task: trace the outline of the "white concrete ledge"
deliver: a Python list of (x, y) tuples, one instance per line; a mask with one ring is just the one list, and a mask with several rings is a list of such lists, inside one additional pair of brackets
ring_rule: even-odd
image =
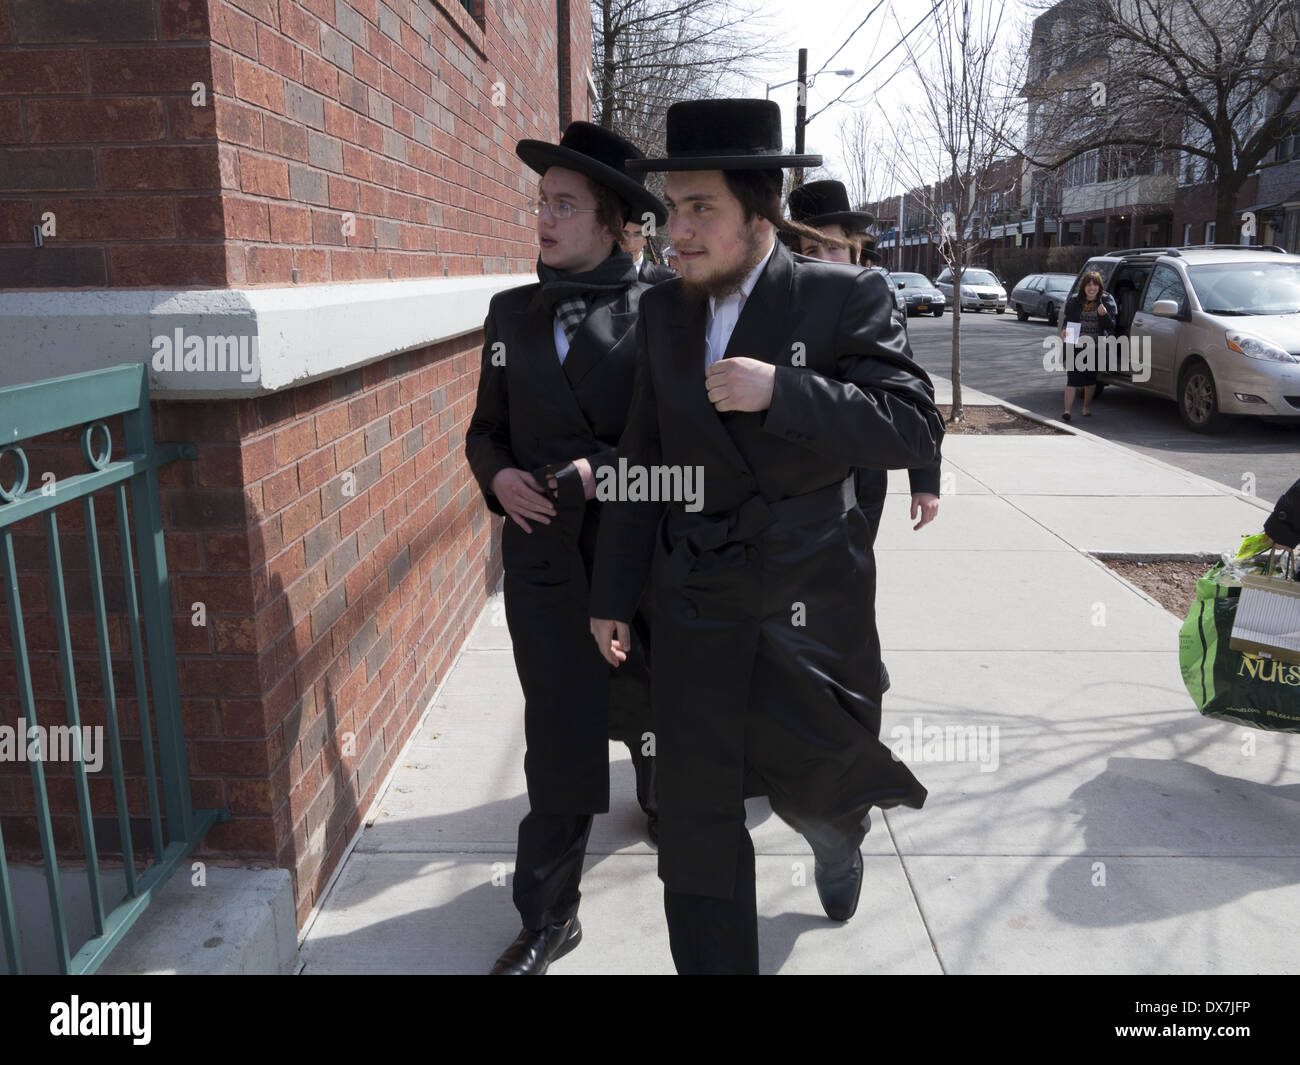
[(22, 291), (0, 292), (0, 388), (129, 363), (149, 363), (151, 394), (158, 399), (203, 399), (243, 397), (269, 393), (338, 374), (396, 354), (470, 333), (482, 327), (492, 295), (536, 280), (533, 274), (494, 275), (248, 289), (174, 290)]

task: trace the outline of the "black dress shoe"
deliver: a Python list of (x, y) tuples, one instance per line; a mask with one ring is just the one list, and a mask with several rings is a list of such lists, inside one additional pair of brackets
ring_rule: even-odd
[(535, 931), (525, 928), (500, 957), (492, 968), (490, 975), (542, 975), (546, 973), (550, 963), (573, 950), (581, 942), (582, 932), (580, 923), (576, 915), (565, 922), (554, 923), (539, 931)]
[(863, 877), (863, 863), (860, 851), (856, 851), (852, 862), (845, 871), (830, 874), (820, 861), (815, 862), (814, 877), (820, 901), (828, 917), (837, 921), (846, 921), (854, 915), (859, 901)]

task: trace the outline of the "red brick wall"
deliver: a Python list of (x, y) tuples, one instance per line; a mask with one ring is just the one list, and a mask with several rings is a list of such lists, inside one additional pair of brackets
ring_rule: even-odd
[[(455, 0), (70, 0), (0, 0), (0, 141), (15, 150), (0, 153), (0, 287), (220, 287), (515, 272), (526, 282), (536, 255), (528, 203), (535, 181), (512, 154), (517, 138), (559, 136), (558, 37), (555, 0), (481, 0), (473, 16)], [(461, 455), (483, 337), (477, 332), (275, 395), (245, 400), (154, 404), (157, 437), (197, 444), (198, 461), (173, 463), (160, 473), (181, 693), (195, 805), (230, 809), (235, 819), (208, 834), (203, 855), (275, 861), (293, 872), (298, 920), (304, 919), (500, 574), (499, 521), (487, 514)], [(22, 562), (42, 720), (64, 720), (40, 533), (23, 529)], [(76, 516), (67, 519), (78, 686), (86, 724), (104, 720)], [(108, 593), (116, 685), (123, 702), (131, 810), (145, 812), (121, 596), (110, 548)], [(0, 810), (11, 855), (34, 841), (26, 766), (0, 774)], [(587, 6), (572, 2), (568, 26), (570, 114), (589, 117), (585, 77), (590, 41)], [(69, 779), (51, 768), (60, 850), (76, 849), (79, 832)], [(0, 715), (17, 718), (12, 656), (4, 632), (0, 642)], [(32, 449), (34, 471), (73, 461), (74, 434)], [(53, 210), (58, 231), (35, 249), (30, 227)], [(92, 782), (95, 811), (113, 810), (108, 778)], [(208, 86), (207, 107), (191, 105), (192, 82)], [(192, 603), (205, 603), (207, 625), (191, 625)], [(343, 233), (344, 212), (355, 214), (355, 233)]]
[[(231, 810), (234, 819), (209, 831), (201, 855), (258, 859), (292, 870), (299, 920), (306, 916), (500, 575), (499, 523), (488, 516), (462, 457), (464, 429), (473, 407), (480, 351), (472, 341), (459, 340), (408, 353), (335, 378), (255, 400), (213, 404), (156, 403), (155, 432), (159, 440), (196, 443), (199, 457), (163, 466), (160, 476), (180, 691), (194, 806)], [(42, 525), (30, 519), (18, 528), (15, 543), (38, 716), (43, 725), (67, 722)], [(96, 506), (131, 814), (139, 820), (148, 815), (112, 497), (98, 492)], [(81, 721), (91, 726), (105, 722), (80, 503), (58, 508)], [(30, 858), (39, 853), (28, 764), (0, 763), (0, 820), (9, 857)], [(81, 858), (71, 767), (52, 762), (46, 766), (58, 849), (63, 860)], [(72, 429), (26, 446), (35, 488), (46, 470), (62, 479), (83, 469)], [(109, 761), (89, 779), (101, 846), (111, 861), (114, 806)], [(20, 714), (8, 623), (0, 633), (0, 723), (14, 725)], [(194, 625), (194, 604), (203, 603), (203, 625)], [(116, 419), (110, 426), (121, 456), (121, 433)]]
[[(0, 0), (0, 143), (8, 147), (0, 157), (0, 287), (101, 287), (126, 284), (216, 285), (224, 283), (228, 271), (222, 233), (218, 163), (212, 107), (196, 108), (188, 103), (193, 82), (212, 83), (205, 0), (113, 0), (112, 4), (70, 0)], [(56, 232), (36, 249), (31, 227), (52, 211)]]
[[(490, 521), (462, 456), (464, 429), (473, 407), (479, 357), (478, 345), (463, 339), (402, 355), (335, 378), (260, 399), (213, 407), (196, 421), (193, 405), (165, 405), (158, 421), (166, 439), (199, 438), (199, 462), (175, 470), (164, 496), (175, 527), (192, 522), (204, 548), (202, 563), (174, 571), (174, 600), (186, 626), (192, 601), (209, 603), (209, 625), (180, 656), (182, 696), (210, 704), (217, 733), (190, 741), (196, 804), (229, 806), (236, 818), (208, 833), (206, 852), (267, 858), (293, 871), (299, 920), (305, 918), (398, 753), (446, 672), (500, 573), (497, 523)], [(193, 509), (196, 496), (224, 499), (224, 505)]]
[[(241, 286), (290, 284), (303, 283), (528, 271), (535, 260), (531, 219), (524, 210), (532, 179), (512, 153), (518, 138), (559, 136), (555, 0), (481, 0), (479, 20), (452, 0), (111, 0), (0, 0), (0, 143), (16, 146), (0, 166), (0, 287)], [(589, 114), (584, 75), (591, 42), (586, 3), (574, 3), (570, 20), (572, 114)], [(53, 210), (58, 232), (35, 249), (30, 228)], [(200, 81), (207, 89), (206, 107), (193, 106), (191, 86)]]
[(587, 77), (591, 67), (592, 43), (592, 24), (589, 0), (556, 0), (556, 12), (559, 29), (559, 65), (561, 126), (577, 120), (590, 121), (592, 112)]

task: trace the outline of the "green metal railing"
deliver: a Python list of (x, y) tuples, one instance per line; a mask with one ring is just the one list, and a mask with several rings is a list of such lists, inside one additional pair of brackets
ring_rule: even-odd
[[(60, 972), (79, 974), (94, 972), (141, 914), (155, 892), (216, 821), (230, 818), (226, 811), (192, 809), (183, 733), (158, 485), (158, 467), (180, 458), (194, 459), (196, 448), (187, 444), (158, 444), (153, 440), (145, 363), (91, 372), (0, 390), (0, 469), (7, 455), (16, 472), (12, 484), (0, 484), (0, 563), (20, 707), (29, 730), (39, 726), (20, 595), (12, 529), (17, 522), (41, 516), (50, 576), (49, 611), (54, 621), (68, 726), (80, 733), (81, 723), (58, 526), (58, 507), (81, 500), (105, 718), (106, 759), (111, 764), (126, 896), (107, 912), (102, 900), (102, 879), (84, 758), (71, 760), (94, 935), (78, 947), (70, 944), (42, 758), (29, 760), (53, 936)], [(117, 700), (113, 679), (102, 563), (92, 493), (110, 489), (114, 497), (152, 843), (152, 862), (137, 872), (126, 792)], [(72, 427), (81, 427), (81, 451), (87, 471), (29, 491), (29, 462), (22, 445), (26, 440)], [(0, 833), (0, 921), (9, 973), (23, 972), (10, 874)], [(112, 441), (104, 419), (122, 415), (124, 458), (112, 462)]]

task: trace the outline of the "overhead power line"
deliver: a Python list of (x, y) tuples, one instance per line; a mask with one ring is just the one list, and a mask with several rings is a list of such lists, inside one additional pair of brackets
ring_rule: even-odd
[(948, 0), (934, 0), (931, 9), (885, 53), (858, 78), (850, 84), (834, 99), (805, 120), (805, 125), (843, 98), (850, 90), (860, 83), (911, 36), (918, 29), (928, 21), (938, 8)]

